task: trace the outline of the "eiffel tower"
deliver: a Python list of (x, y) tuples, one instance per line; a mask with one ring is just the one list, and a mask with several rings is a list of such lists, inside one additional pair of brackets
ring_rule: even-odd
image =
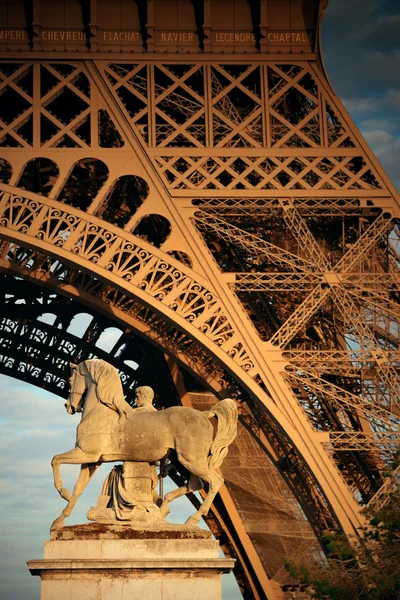
[[(295, 558), (324, 547), (324, 531), (342, 531), (352, 540), (364, 523), (363, 507), (383, 505), (400, 472), (394, 468), (399, 442), (399, 318), (398, 195), (329, 84), (322, 63), (319, 38), (325, 1), (231, 0), (114, 0), (83, 0), (2, 2), (0, 85), (1, 112), (0, 257), (2, 307), (0, 372), (67, 397), (69, 362), (101, 357), (119, 368), (128, 402), (137, 384), (154, 386), (158, 408), (179, 404), (205, 409), (218, 398), (233, 397), (239, 405), (241, 429), (222, 470), (226, 483), (206, 521), (227, 556), (236, 558), (235, 576), (245, 599), (283, 599), (292, 582), (283, 567), (284, 556)], [(120, 331), (113, 348), (105, 352), (97, 342), (112, 326)], [(72, 320), (83, 313), (91, 317), (79, 336), (70, 332)], [(178, 485), (184, 478), (177, 465), (170, 475)]]

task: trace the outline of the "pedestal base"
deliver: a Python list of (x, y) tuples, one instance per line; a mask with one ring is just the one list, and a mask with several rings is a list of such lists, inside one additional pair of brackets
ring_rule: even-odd
[(198, 529), (185, 530), (169, 529), (154, 531), (133, 529), (126, 526), (94, 523), (85, 525), (65, 527), (51, 532), (51, 540), (45, 543), (44, 560), (32, 560), (28, 562), (30, 573), (41, 577), (41, 600), (131, 600), (136, 598), (142, 600), (176, 600), (186, 597), (192, 600), (222, 600), (221, 575), (231, 571), (235, 560), (219, 558), (219, 543), (211, 538), (210, 532)]

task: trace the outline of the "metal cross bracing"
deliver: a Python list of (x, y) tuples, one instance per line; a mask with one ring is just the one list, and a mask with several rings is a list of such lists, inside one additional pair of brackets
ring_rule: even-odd
[(368, 504), (367, 508), (373, 509), (377, 511), (381, 510), (387, 503), (394, 491), (397, 490), (399, 485), (400, 465), (398, 465), (392, 472), (388, 477), (386, 477), (383, 484)]
[[(66, 59), (22, 55), (0, 63), (0, 93), (8, 101), (1, 116), (0, 150), (1, 166), (0, 203), (1, 269), (82, 303), (142, 337), (171, 357), (219, 397), (231, 395), (238, 400), (250, 450), (234, 456), (246, 474), (253, 460), (279, 475), (279, 486), (268, 477), (263, 501), (252, 503), (231, 486), (230, 491), (236, 520), (224, 519), (232, 542), (235, 528), (243, 528), (238, 554), (258, 556), (262, 570), (284, 582), (281, 569), (290, 523), (266, 509), (265, 498), (276, 498), (275, 510), (296, 514), (297, 539), (314, 543), (307, 521), (320, 540), (326, 530), (338, 527), (351, 537), (363, 523), (362, 506), (387, 489), (382, 477), (395, 464), (400, 427), (398, 407), (399, 327), (398, 196), (331, 89), (317, 63), (297, 56), (179, 56)], [(42, 324), (36, 331), (7, 320), (3, 338), (16, 370), (18, 338), (33, 362), (42, 339), (54, 339), (54, 374), (47, 378), (32, 374), (38, 385), (50, 385), (62, 395), (65, 388), (54, 378), (68, 340)], [(254, 578), (252, 593), (274, 597), (262, 587), (260, 571), (251, 574), (247, 565), (246, 577)], [(246, 518), (239, 516), (244, 497), (252, 507)], [(245, 491), (246, 476), (236, 485)]]

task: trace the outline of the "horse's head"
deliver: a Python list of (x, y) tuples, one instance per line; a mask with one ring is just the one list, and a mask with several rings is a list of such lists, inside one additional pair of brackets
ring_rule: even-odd
[(74, 414), (77, 412), (82, 412), (83, 397), (86, 387), (85, 377), (80, 373), (78, 365), (70, 363), (71, 369), (71, 376), (69, 380), (70, 388), (70, 393), (67, 401), (64, 406), (69, 414)]

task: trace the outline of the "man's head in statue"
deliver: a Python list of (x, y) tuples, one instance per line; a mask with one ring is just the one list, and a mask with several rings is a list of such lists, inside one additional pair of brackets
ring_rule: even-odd
[(142, 386), (137, 388), (135, 392), (135, 396), (137, 407), (145, 407), (152, 406), (152, 402), (154, 398), (154, 393), (151, 387), (147, 386)]

